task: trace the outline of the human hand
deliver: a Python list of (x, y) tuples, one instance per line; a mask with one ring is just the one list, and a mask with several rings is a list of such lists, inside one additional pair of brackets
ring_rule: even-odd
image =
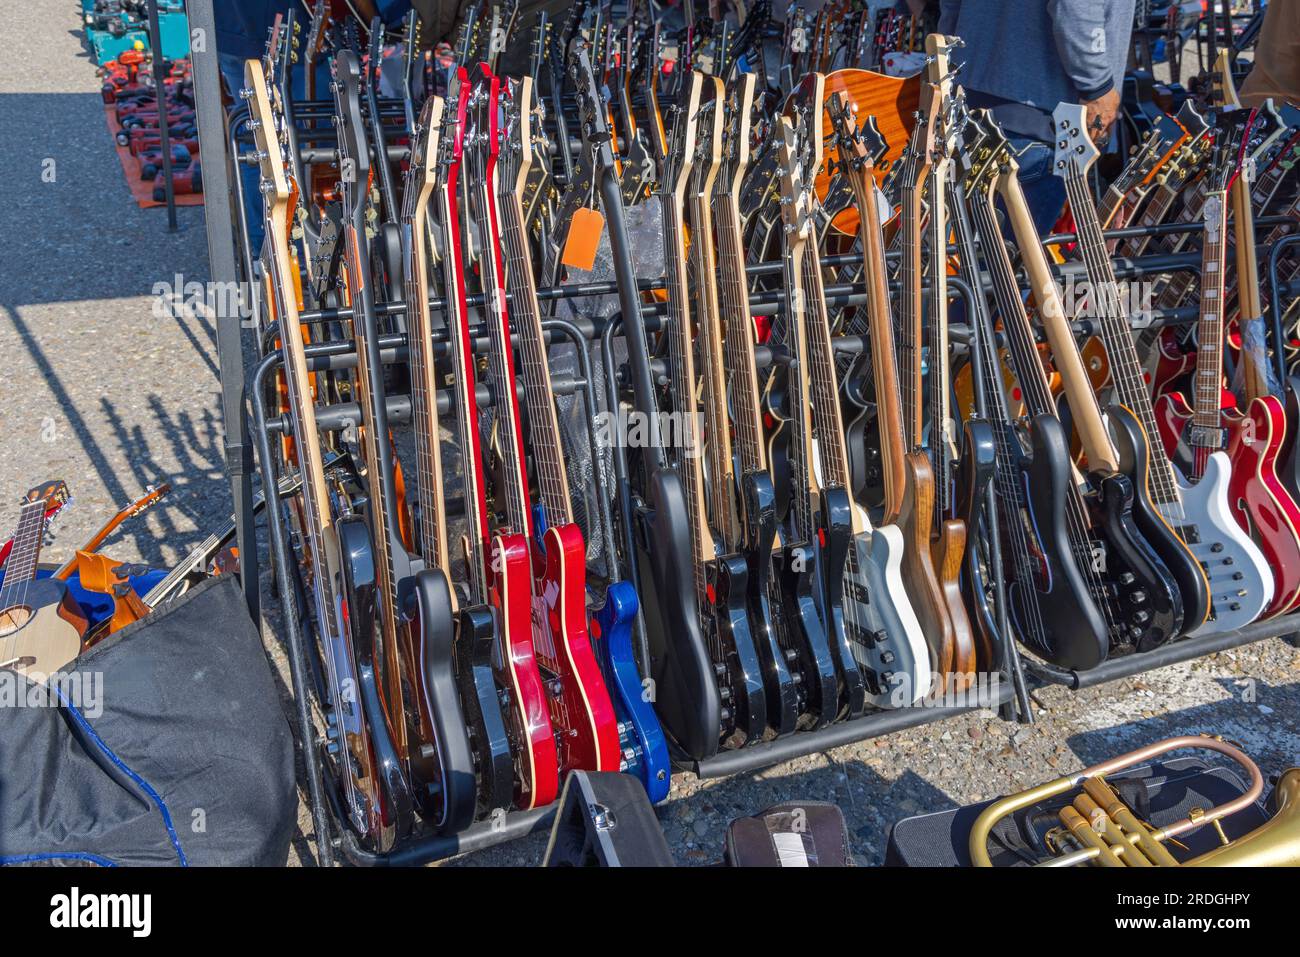
[(1093, 142), (1099, 146), (1105, 143), (1118, 114), (1121, 101), (1119, 89), (1114, 88), (1095, 100), (1084, 102), (1088, 132)]

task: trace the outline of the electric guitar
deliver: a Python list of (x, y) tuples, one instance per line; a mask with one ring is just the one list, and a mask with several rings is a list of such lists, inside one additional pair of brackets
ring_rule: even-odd
[(684, 227), (685, 201), (695, 163), (704, 76), (694, 69), (682, 77), (681, 100), (673, 111), (670, 138), (662, 145), (660, 183), (664, 225), (667, 290), (667, 325), (663, 334), (667, 341), (669, 364), (668, 406), (676, 425), (671, 457), (681, 475), (690, 529), (694, 591), (713, 660), (718, 669), (725, 710), (723, 742), (734, 748), (763, 739), (775, 715), (768, 715), (765, 675), (772, 673), (770, 662), (761, 663), (750, 629), (746, 599), (748, 566), (741, 555), (723, 552), (710, 525), (704, 485), (702, 441), (698, 428), (699, 377), (696, 370), (695, 334), (687, 292), (687, 264)]
[[(1027, 434), (1039, 470), (1056, 461), (1054, 487), (1041, 472), (1029, 478), (1025, 494), (1034, 500), (1038, 541), (1057, 551), (1047, 567), (1085, 589), (1074, 594), (1080, 603), (1086, 593), (1099, 618), (1071, 619), (1070, 613), (1056, 614), (1063, 601), (1058, 594), (1038, 604), (1052, 611), (1038, 641), (1027, 642), (1049, 660), (1075, 669), (1098, 664), (1111, 648), (1149, 649), (1177, 635), (1183, 618), (1178, 583), (1135, 520), (1134, 508), (1150, 508), (1141, 473), (1118, 470), (1119, 455), (1110, 441), (1092, 383), (1064, 313), (1060, 297), (1019, 186), (1014, 163), (1000, 134), (990, 123), (995, 172), (977, 213), (984, 235), (994, 237), (984, 245), (991, 267), (999, 276), (999, 308), (1012, 321), (1003, 325), (1013, 340), (1013, 352), (1032, 421)], [(1040, 355), (993, 216), (993, 191), (998, 190), (1009, 212), (1038, 310), (1089, 467), (1086, 484), (1080, 483), (1051, 391), (1047, 388)], [(1190, 563), (1192, 559), (1175, 535), (1163, 544)], [(1053, 579), (1047, 587), (1054, 592), (1060, 585)]]
[[(437, 196), (442, 232), (443, 286), (447, 303), (457, 439), (464, 464), (463, 481), (467, 529), (463, 542), (470, 605), (491, 604), (497, 620), (496, 642), (489, 652), (481, 642), (491, 632), (486, 626), (476, 629), (476, 662), (489, 653), (510, 736), (515, 765), (514, 804), (522, 810), (551, 804), (559, 792), (559, 761), (547, 693), (542, 681), (533, 645), (532, 558), (523, 531), (495, 535), (487, 499), (487, 482), (477, 403), (477, 373), (466, 293), (462, 224), (460, 204), (462, 169), (472, 91), (466, 69), (458, 67), (450, 79), (440, 147), (443, 154)], [(465, 183), (467, 193), (475, 186)]]
[[(1258, 111), (1237, 110), (1220, 112), (1216, 120), (1205, 204), (1196, 367), (1192, 403), (1179, 392), (1158, 399), (1156, 410), (1166, 451), (1185, 475), (1195, 481), (1202, 478), (1212, 452), (1225, 448), (1232, 463), (1228, 497), (1235, 519), (1260, 548), (1275, 579), (1275, 592), (1261, 615), (1267, 618), (1291, 609), (1300, 597), (1300, 510), (1276, 475), (1275, 464), (1286, 434), (1285, 406), (1253, 377), (1248, 376), (1249, 403), (1245, 411), (1223, 408), (1223, 353), (1225, 345), (1225, 282), (1229, 202), (1239, 183), (1249, 204), (1249, 180), (1242, 182), (1241, 158), (1247, 151)], [(1253, 248), (1253, 215), (1235, 218), (1242, 239)], [(1242, 290), (1258, 288), (1258, 275), (1248, 270)]]
[(244, 79), (255, 127), (266, 233), (263, 255), (281, 328), (280, 345), (284, 358), (285, 382), (297, 458), (302, 476), (301, 507), (297, 513), (307, 561), (307, 586), (314, 603), (314, 624), (325, 666), (322, 700), (327, 729), (324, 760), (341, 795), (346, 821), (373, 846), (382, 850), (391, 845), (399, 818), (409, 823), (410, 795), (398, 777), (389, 793), (387, 774), (381, 781), (381, 770), (399, 763), (379, 700), (372, 633), (352, 632), (352, 609), (344, 604), (344, 531), (350, 536), (349, 560), (363, 556), (364, 524), (352, 518), (336, 519), (334, 502), (323, 462), (293, 278), (288, 219), (293, 188), (287, 176), (282, 142), (277, 133), (279, 117), (272, 104), (261, 61), (247, 60)]
[(0, 668), (8, 668), (39, 684), (80, 655), (87, 622), (65, 582), (56, 577), (37, 578), (37, 569), (47, 523), (46, 512), (68, 500), (67, 486), (61, 481), (54, 481), (34, 488), (24, 497), (0, 587)]
[[(478, 644), (491, 646), (493, 618), (483, 603), (460, 609), (455, 591), (449, 587), (446, 596), (456, 628), (418, 632), (414, 664), (422, 673), (420, 710), (436, 736), (437, 748), (423, 774), (429, 781), (437, 771), (438, 789), (426, 811), (431, 826), (446, 833), (460, 832), (480, 814), (508, 806), (513, 798), (512, 758), (490, 666), (477, 668), (464, 660)], [(417, 498), (415, 528), (418, 559), (424, 564), (417, 577), (439, 574), (450, 583), (453, 573), (448, 544), (450, 534), (445, 505), (447, 495), (441, 451), (433, 335), (429, 304), (430, 221), (427, 210), (438, 181), (446, 101), (435, 94), (426, 99), (414, 129), (400, 215), (403, 277), (405, 292)]]
[[(800, 292), (807, 313), (802, 324), (806, 341), (813, 440), (818, 453), (820, 501), (818, 556), (832, 629), (832, 646), (838, 656), (850, 658), (859, 667), (867, 701), (879, 707), (909, 706), (929, 692), (932, 682), (929, 648), (903, 583), (902, 566), (905, 546), (902, 531), (887, 523), (873, 527), (864, 504), (853, 494), (844, 417), (837, 380), (818, 238), (811, 235), (804, 251)], [(839, 95), (832, 97), (830, 111), (839, 152), (855, 192), (874, 202), (873, 156), (880, 152), (879, 136), (870, 120), (864, 129), (856, 129)], [(821, 161), (823, 143), (821, 97), (817, 96), (803, 115), (802, 147), (806, 169), (815, 170)], [(846, 681), (846, 691), (856, 690)]]
[[(512, 82), (505, 100), (504, 142), (498, 159), (497, 198), (501, 241), (525, 387), (524, 396), (541, 500), (533, 507), (534, 523), (545, 548), (549, 577), (538, 582), (546, 590), (554, 577), (549, 566), (571, 558), (572, 569), (563, 569), (557, 585), (570, 591), (583, 587), (585, 554), (566, 555), (564, 536), (580, 536), (574, 518), (549, 369), (526, 224), (526, 195), (538, 147), (545, 144), (540, 135), (541, 111), (530, 76)], [(671, 771), (665, 737), (650, 703), (645, 700), (644, 678), (639, 671), (631, 640), (632, 622), (637, 612), (637, 594), (631, 583), (616, 580), (608, 585), (604, 602), (588, 629), (588, 639), (596, 654), (619, 729), (619, 750), (628, 771), (639, 776), (653, 804), (668, 795)], [(571, 619), (578, 596), (561, 592), (559, 598), (569, 603), (563, 610)], [(573, 658), (576, 639), (568, 639), (566, 657)], [(562, 623), (557, 615), (547, 627), (557, 630)], [(618, 755), (600, 755), (618, 767)]]
[(751, 630), (768, 670), (769, 717), (777, 733), (792, 731), (797, 720), (798, 699), (784, 650), (825, 642), (822, 620), (816, 615), (803, 614), (803, 606), (788, 607), (777, 567), (784, 548), (779, 527), (778, 499), (764, 436), (762, 396), (754, 350), (757, 344), (750, 306), (740, 214), (740, 193), (754, 142), (763, 126), (756, 98), (756, 76), (751, 73), (738, 73), (726, 87), (722, 160), (712, 196), (716, 231), (719, 286), (718, 308), (722, 327), (721, 363), (726, 381), (724, 390), (734, 432), (732, 485), (740, 518), (739, 547), (747, 560)]
[[(1153, 515), (1141, 508), (1136, 512), (1142, 532), (1159, 552), (1167, 528), (1175, 531), (1199, 564), (1190, 570), (1173, 548), (1160, 554), (1177, 579), (1185, 603), (1184, 626), (1194, 635), (1218, 633), (1248, 625), (1268, 605), (1274, 590), (1273, 577), (1261, 553), (1231, 515), (1226, 492), (1232, 466), (1225, 453), (1210, 455), (1202, 479), (1191, 485), (1178, 474), (1159, 446), (1150, 453), (1147, 478), (1157, 513)], [(1135, 348), (1126, 304), (1121, 298), (1085, 173), (1099, 154), (1087, 134), (1082, 107), (1062, 103), (1053, 114), (1058, 138), (1054, 172), (1064, 180), (1079, 237), (1079, 243), (1101, 317), (1101, 332), (1111, 364), (1119, 415), (1113, 406), (1111, 416), (1120, 444), (1120, 466), (1135, 465), (1141, 456), (1130, 454), (1140, 431), (1146, 444), (1160, 441), (1157, 420)], [(1200, 615), (1201, 582), (1207, 582), (1212, 610), (1208, 620)]]
[[(621, 753), (615, 712), (587, 634), (586, 591), (586, 548), (581, 530), (572, 519), (567, 480), (563, 476), (563, 454), (537, 312), (524, 308), (518, 326), (527, 328), (523, 379), (528, 391), (546, 398), (551, 417), (533, 416), (532, 446), (541, 495), (541, 509), (532, 512), (524, 452), (522, 419), (515, 392), (516, 377), (498, 211), (497, 182), (511, 172), (497, 168), (502, 141), (500, 80), (481, 62), (471, 75), (473, 108), (467, 135), (469, 213), (477, 229), (478, 275), (487, 299), (486, 320), (490, 341), (489, 374), (494, 396), (494, 434), (499, 480), (494, 502), (506, 518), (494, 541), (520, 537), (535, 567), (530, 579), (533, 649), (547, 694), (560, 770), (618, 771)], [(511, 266), (521, 266), (516, 256)]]
[[(900, 174), (903, 199), (901, 216), (901, 293), (897, 359), (879, 354), (894, 347), (893, 320), (872, 312), (873, 373), (877, 375), (877, 415), (884, 475), (886, 522), (898, 524), (905, 538), (904, 580), (931, 649), (931, 663), (944, 687), (965, 688), (976, 668), (974, 639), (957, 580), (965, 530), (954, 519), (946, 519), (937, 530), (934, 525), (937, 484), (950, 482), (950, 475), (937, 476), (924, 448), (921, 271), (922, 188), (936, 149), (936, 125), (945, 106), (942, 88), (928, 83), (922, 92), (922, 109), (911, 137)], [(883, 234), (864, 227), (864, 250), (880, 236), (881, 253), (867, 266), (873, 293), (885, 284)], [(859, 204), (860, 216), (869, 214), (861, 208), (872, 201), (865, 197)], [(958, 555), (956, 564), (941, 556)]]

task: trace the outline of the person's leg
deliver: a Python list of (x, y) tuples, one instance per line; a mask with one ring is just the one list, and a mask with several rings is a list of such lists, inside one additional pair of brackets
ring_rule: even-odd
[(1048, 235), (1064, 210), (1066, 198), (1064, 181), (1053, 174), (1054, 147), (1035, 139), (1012, 135), (1007, 139), (1018, 156), (1019, 179), (1035, 225), (1042, 237)]

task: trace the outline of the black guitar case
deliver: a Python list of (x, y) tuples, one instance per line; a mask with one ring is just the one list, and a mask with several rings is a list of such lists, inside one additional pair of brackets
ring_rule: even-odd
[[(1160, 827), (1186, 816), (1194, 807), (1208, 808), (1244, 794), (1248, 786), (1233, 767), (1209, 764), (1198, 757), (1182, 756), (1133, 768), (1106, 778), (1138, 817)], [(889, 836), (885, 862), (887, 866), (934, 867), (971, 865), (967, 840), (977, 817), (992, 800), (959, 808), (908, 818), (894, 825)], [(1073, 795), (1063, 795), (1004, 819), (994, 827), (989, 843), (990, 858), (995, 866), (1025, 866), (1044, 860), (1043, 834), (1057, 823), (1057, 812)], [(1178, 860), (1190, 859), (1218, 845), (1213, 826), (1181, 836), (1182, 846), (1170, 841), (1168, 848)], [(1235, 839), (1264, 823), (1269, 815), (1258, 803), (1221, 821), (1229, 839)]]
[(284, 866), (297, 818), (293, 741), (262, 643), (234, 577), (224, 576), (203, 583), (100, 644), (55, 678), (50, 694), (11, 671), (0, 670), (0, 694), (5, 718), (0, 724), (0, 864)]

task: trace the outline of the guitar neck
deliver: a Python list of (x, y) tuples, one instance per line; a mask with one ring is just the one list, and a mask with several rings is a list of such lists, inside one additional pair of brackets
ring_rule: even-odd
[(729, 190), (719, 194), (716, 221), (722, 294), (720, 306), (725, 335), (724, 345), (726, 366), (730, 371), (730, 392), (736, 441), (741, 467), (745, 473), (765, 471), (768, 467), (763, 435), (757, 368), (754, 354), (755, 336), (750, 310), (739, 214), (740, 173), (738, 172)]
[[(412, 161), (404, 193), (402, 218), (404, 237), (403, 250), (411, 383), (421, 550), (426, 564), (449, 573), (450, 567), (447, 542), (436, 391), (435, 359), (433, 352), (428, 281), (428, 203), (435, 183), (418, 162)], [(419, 147), (421, 158), (437, 152), (436, 136), (441, 124), (443, 107), (441, 98), (433, 97), (425, 108), (421, 123), (425, 140)]]
[(6, 588), (31, 581), (36, 577), (45, 526), (46, 501), (39, 500), (26, 502), (22, 505), (9, 556), (4, 568), (5, 573), (4, 584)]
[(929, 176), (929, 214), (927, 228), (930, 253), (929, 264), (930, 287), (929, 306), (930, 348), (929, 371), (930, 444), (932, 465), (936, 475), (936, 509), (939, 516), (948, 516), (950, 509), (951, 485), (949, 481), (949, 465), (957, 456), (955, 429), (951, 416), (947, 290), (947, 258), (948, 226), (944, 187), (948, 177), (950, 161), (945, 156), (934, 163)]
[(699, 437), (697, 433), (696, 377), (689, 306), (686, 298), (685, 248), (682, 226), (682, 205), (684, 197), (680, 190), (664, 194), (664, 211), (668, 321), (672, 407), (676, 420), (679, 471), (682, 477), (691, 532), (693, 569), (698, 598), (703, 604), (706, 596), (705, 561), (714, 558), (715, 548), (708, 522), (704, 498)]
[(525, 469), (510, 328), (510, 321), (505, 294), (504, 277), (493, 190), (496, 163), (495, 158), (490, 158), (471, 188), (471, 213), (484, 239), (480, 252), (479, 272), (488, 303), (486, 312), (490, 343), (489, 369), (494, 395), (496, 447), (501, 459), (505, 510), (510, 531), (532, 539), (532, 525), (529, 509), (528, 479)]
[(442, 259), (453, 369), (453, 384), (457, 413), (456, 417), (457, 435), (464, 462), (464, 498), (468, 531), (465, 538), (467, 573), (471, 604), (485, 603), (488, 595), (486, 553), (490, 538), (476, 395), (477, 378), (467, 310), (457, 195), (460, 163), (458, 159), (447, 168), (436, 192), (443, 234), (444, 255)]
[[(805, 303), (804, 328), (813, 428), (821, 469), (821, 487), (826, 488), (847, 489), (851, 484), (843, 422), (839, 401), (829, 317), (827, 313), (818, 240), (814, 231), (810, 231), (802, 263), (802, 289)], [(860, 525), (861, 520), (856, 508), (854, 512), (855, 525)], [(854, 527), (854, 533), (866, 530), (861, 527)]]
[[(1031, 285), (1038, 313), (1051, 346), (1054, 363), (1062, 378), (1077, 431), (1092, 467), (1116, 471), (1117, 457), (1102, 419), (1095, 392), (1086, 371), (1057, 287), (1018, 179), (1012, 171), (1005, 171), (997, 178), (997, 188), (1004, 200)], [(1074, 213), (1085, 257), (1102, 264), (1109, 275), (1109, 285), (1099, 286), (1104, 280), (1089, 273), (1100, 307), (1110, 314), (1122, 308), (1095, 209), (1081, 175), (1075, 178), (1081, 202), (1086, 204), (1086, 211)], [(1126, 318), (1115, 318), (1112, 328), (1121, 328), (1130, 356), (1137, 361)], [(1108, 354), (1112, 347), (1107, 340)], [(1072, 193), (1071, 209), (1075, 201)]]
[[(723, 543), (734, 546), (740, 539), (740, 527), (734, 492), (734, 464), (727, 404), (727, 370), (724, 362), (720, 308), (716, 279), (718, 268), (715, 246), (711, 202), (717, 166), (715, 161), (710, 173), (690, 196), (692, 238), (690, 254), (693, 259), (696, 283), (698, 312), (696, 325), (704, 383), (702, 397), (707, 433), (706, 453), (711, 494), (709, 498), (711, 520)], [(722, 104), (719, 98), (714, 109), (721, 110)]]
[(808, 246), (807, 236), (792, 236), (786, 247), (783, 266), (787, 304), (787, 321), (782, 327), (774, 326), (774, 340), (778, 335), (791, 360), (787, 375), (786, 412), (792, 435), (789, 443), (791, 504), (796, 536), (801, 541), (809, 541), (814, 534), (812, 500), (816, 481), (813, 474), (813, 429), (810, 411), (810, 377), (808, 373), (806, 323), (806, 295), (802, 287)]
[(885, 256), (883, 229), (874, 195), (875, 187), (872, 164), (864, 163), (861, 168), (849, 173), (859, 215), (859, 229), (863, 251), (863, 267), (868, 289), (868, 306), (873, 376), (875, 383), (885, 497), (885, 522), (893, 523), (902, 510), (905, 479), (906, 443), (900, 399), (899, 375), (896, 357)]
[(929, 168), (928, 164), (914, 170), (915, 181), (909, 180), (903, 190), (900, 276), (902, 291), (899, 347), (900, 359), (900, 379), (906, 448), (910, 450), (920, 447), (923, 427), (922, 384), (922, 347), (923, 327), (921, 301), (922, 264), (921, 233), (923, 214), (921, 183)]
[(525, 386), (525, 399), (528, 407), (531, 439), (541, 501), (548, 526), (570, 524), (573, 520), (563, 449), (550, 379), (549, 367), (531, 258), (529, 254), (522, 192), (517, 190), (501, 193), (499, 208), (501, 215), (501, 237), (511, 295), (511, 304)]
[(1226, 262), (1227, 197), (1226, 192), (1214, 192), (1209, 195), (1204, 207), (1205, 229), (1203, 236), (1200, 313), (1198, 324), (1198, 344), (1193, 405), (1193, 428), (1191, 442), (1195, 450), (1196, 477), (1203, 473), (1208, 453), (1220, 447), (1223, 344), (1223, 319), (1224, 269)]

